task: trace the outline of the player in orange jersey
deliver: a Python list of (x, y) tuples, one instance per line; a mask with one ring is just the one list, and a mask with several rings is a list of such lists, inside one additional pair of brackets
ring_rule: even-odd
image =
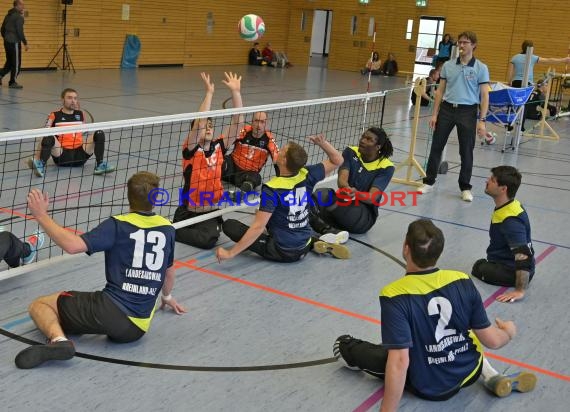
[[(214, 139), (214, 122), (212, 118), (204, 118), (193, 121), (191, 130), (182, 146), (184, 184), (181, 202), (184, 203), (176, 209), (174, 223), (194, 217), (216, 210), (216, 205), (222, 196), (223, 188), (221, 179), (224, 156), (227, 150), (234, 142), (243, 126), (243, 116), (237, 114), (232, 117), (229, 127), (218, 137)], [(176, 230), (176, 240), (189, 245), (207, 249), (213, 248), (219, 237), (222, 221), (221, 217), (216, 217)], [(230, 89), (234, 108), (243, 107), (241, 95), (241, 76), (230, 72), (225, 74), (224, 84)], [(207, 73), (200, 73), (206, 89), (206, 94), (198, 111), (209, 111), (214, 91), (214, 84)]]

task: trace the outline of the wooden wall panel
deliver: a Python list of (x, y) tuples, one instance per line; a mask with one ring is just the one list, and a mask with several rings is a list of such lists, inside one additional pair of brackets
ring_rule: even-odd
[[(201, 65), (246, 64), (249, 51), (254, 44), (241, 39), (238, 33), (238, 24), (241, 17), (246, 14), (256, 14), (262, 17), (266, 26), (266, 35), (259, 40), (262, 49), (266, 42), (271, 42), (274, 50), (280, 51), (287, 49), (287, 37), (289, 21), (289, 10), (287, 2), (282, 1), (277, 5), (276, 1), (262, 0), (229, 1), (209, 1), (193, 2), (186, 12), (186, 19), (187, 23), (185, 41), (185, 52), (184, 61), (185, 65)], [(213, 21), (213, 26), (210, 32), (208, 29), (208, 21), (209, 15)]]
[[(377, 23), (376, 48), (384, 59), (387, 52), (392, 51), (396, 55), (401, 71), (413, 71), (418, 26), (421, 15), (446, 17), (446, 31), (455, 36), (465, 30), (475, 31), (478, 36), (479, 44), (476, 55), (488, 65), (493, 79), (501, 81), (505, 80), (508, 63), (513, 54), (518, 53), (523, 39), (533, 39), (536, 55), (547, 57), (563, 57), (568, 54), (570, 46), (570, 27), (567, 16), (568, 8), (568, 0), (553, 0), (546, 6), (526, 0), (506, 0), (499, 2), (492, 0), (481, 0), (469, 3), (446, 0), (429, 0), (427, 8), (416, 8), (414, 0), (371, 0), (367, 6), (358, 4), (358, 0), (290, 0), (291, 8), (325, 9), (333, 10), (333, 29), (329, 59), (329, 68), (355, 71), (363, 67), (370, 54), (372, 38), (367, 36), (367, 21), (362, 23), (357, 36), (351, 36), (348, 30), (351, 15), (355, 15), (364, 20), (373, 15)], [(405, 40), (405, 30), (408, 19), (415, 19), (412, 40)], [(541, 75), (548, 67), (537, 65), (534, 76)], [(564, 65), (557, 65), (557, 71), (565, 71)]]
[[(279, 1), (278, 6), (275, 0), (210, 0), (198, 1), (164, 0), (159, 2), (118, 0), (77, 0), (68, 10), (68, 44), (75, 68), (119, 68), (125, 36), (132, 33), (140, 36), (142, 47), (138, 64), (232, 65), (245, 63), (252, 44), (240, 39), (237, 33), (237, 24), (241, 16), (252, 12), (263, 17), (267, 27), (266, 36), (260, 40), (261, 45), (270, 40), (276, 50), (285, 50), (294, 65), (308, 65), (313, 15), (314, 9), (333, 10), (333, 16), (329, 62), (329, 68), (355, 71), (361, 69), (370, 55), (372, 38), (367, 35), (368, 19), (373, 15), (378, 25), (376, 47), (384, 59), (388, 51), (395, 52), (401, 71), (413, 71), (419, 17), (423, 15), (442, 16), (446, 17), (446, 31), (455, 35), (464, 30), (474, 30), (480, 39), (476, 55), (489, 65), (492, 79), (505, 80), (508, 63), (512, 55), (518, 52), (522, 41), (527, 37), (534, 41), (536, 55), (547, 57), (562, 57), (567, 55), (570, 41), (570, 27), (567, 16), (568, 0), (551, 0), (547, 6), (526, 0), (481, 0), (469, 3), (446, 0), (429, 0), (427, 8), (416, 8), (414, 0), (370, 0), (369, 6), (360, 5), (357, 0), (297, 0)], [(24, 28), (32, 49), (23, 56), (24, 67), (45, 67), (62, 42), (61, 11), (63, 7), (58, 0), (25, 0), (28, 14)], [(412, 40), (404, 39), (408, 18), (415, 19)], [(353, 15), (359, 16), (359, 28), (355, 35), (350, 35), (350, 20)], [(130, 4), (131, 13), (128, 21), (121, 20), (122, 3)], [(305, 31), (301, 31), (301, 14), (304, 10), (307, 18)], [(547, 67), (537, 66), (535, 76), (540, 75)], [(207, 24), (209, 13), (213, 24), (210, 31)], [(564, 65), (559, 65), (556, 69), (564, 71)], [(79, 29), (79, 36), (75, 36), (75, 29)]]

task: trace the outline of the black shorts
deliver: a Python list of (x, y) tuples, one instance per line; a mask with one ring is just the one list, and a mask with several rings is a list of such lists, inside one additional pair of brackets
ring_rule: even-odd
[(59, 166), (74, 167), (83, 166), (86, 162), (92, 155), (85, 152), (83, 148), (81, 147), (74, 149), (63, 149), (62, 154), (58, 157), (52, 156), (54, 163)]
[(87, 292), (67, 291), (60, 294), (57, 300), (57, 305), (61, 326), (66, 334), (99, 334), (106, 335), (115, 342), (124, 343), (135, 341), (141, 338), (145, 332), (130, 321), (125, 313), (121, 311), (117, 305), (104, 293), (100, 291), (94, 292)]

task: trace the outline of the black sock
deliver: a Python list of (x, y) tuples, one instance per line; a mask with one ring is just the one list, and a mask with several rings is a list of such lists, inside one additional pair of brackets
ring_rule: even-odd
[(40, 158), (44, 165), (46, 164), (49, 159), (52, 150), (55, 144), (55, 137), (53, 136), (47, 136), (42, 139), (41, 144), (40, 154)]
[(96, 162), (97, 167), (103, 161), (105, 142), (105, 135), (103, 131), (99, 130), (97, 131), (96, 131), (93, 138), (94, 144), (94, 150)]

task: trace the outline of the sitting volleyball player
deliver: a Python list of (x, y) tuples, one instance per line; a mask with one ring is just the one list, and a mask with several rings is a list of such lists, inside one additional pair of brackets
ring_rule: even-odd
[[(243, 123), (243, 116), (235, 114), (232, 118), (229, 128), (220, 136), (214, 139), (214, 124), (211, 118), (198, 119), (192, 122), (191, 130), (184, 142), (182, 147), (184, 188), (180, 200), (182, 204), (175, 211), (174, 222), (182, 221), (208, 213), (218, 209), (215, 205), (222, 200), (223, 188), (221, 179), (224, 156), (228, 147), (232, 145), (238, 135)], [(216, 243), (220, 235), (222, 221), (221, 217), (215, 217), (176, 230), (176, 240), (189, 245), (205, 249), (211, 249)], [(240, 90), (242, 78), (230, 72), (225, 74), (224, 84), (230, 89), (234, 108), (242, 107), (242, 102)], [(209, 111), (214, 92), (214, 83), (210, 81), (210, 76), (205, 73), (200, 73), (206, 88), (206, 94), (198, 111)]]
[(244, 192), (251, 192), (262, 183), (260, 172), (270, 156), (275, 164), (279, 150), (271, 132), (266, 129), (268, 117), (266, 112), (257, 112), (253, 114), (252, 125), (246, 125), (235, 142), (233, 150), (231, 154), (226, 156), (224, 162), (222, 178), (223, 180), (233, 184)]
[[(114, 171), (115, 167), (103, 160), (105, 145), (105, 135), (103, 131), (97, 130), (84, 141), (82, 132), (63, 133), (59, 135), (43, 137), (33, 157), (28, 161), (28, 165), (38, 177), (44, 177), (47, 162), (51, 156), (57, 166), (83, 166), (90, 157), (95, 153), (96, 163), (94, 174), (99, 175)], [(62, 108), (49, 114), (45, 127), (77, 126), (85, 123), (85, 113), (79, 109), (78, 93), (74, 89), (66, 88), (61, 92)]]
[(499, 374), (490, 364), (484, 355), (482, 345), (492, 349), (498, 349), (508, 344), (516, 334), (516, 325), (511, 321), (503, 321), (497, 318), (495, 327), (489, 321), (479, 293), (467, 274), (457, 271), (440, 269), (435, 265), (444, 248), (444, 234), (428, 219), (413, 221), (409, 226), (403, 245), (403, 254), (406, 264), (406, 275), (383, 288), (380, 294), (381, 329), (382, 343), (377, 345), (345, 335), (338, 337), (333, 348), (333, 354), (350, 368), (364, 371), (385, 381), (385, 391), (380, 411), (396, 411), (405, 388), (417, 396), (434, 401), (447, 400), (482, 376), (484, 385), (499, 397), (508, 396), (512, 391), (529, 392), (536, 386), (536, 375), (526, 371), (505, 375)]
[(321, 148), (329, 158), (316, 165), (305, 166), (308, 159), (307, 153), (303, 147), (291, 141), (282, 149), (276, 163), (277, 176), (263, 185), (260, 200), (260, 205), (251, 227), (235, 219), (227, 219), (223, 224), (223, 232), (236, 243), (230, 250), (219, 247), (216, 252), (217, 257), (220, 262), (234, 257), (246, 249), (248, 249), (269, 260), (284, 262), (294, 262), (300, 260), (312, 249), (318, 253), (331, 253), (338, 258), (350, 258), (350, 252), (344, 245), (330, 244), (323, 241), (314, 241), (308, 219), (311, 195), (314, 186), (342, 163), (342, 155), (321, 135), (309, 136), (310, 141)]
[(28, 264), (32, 262), (37, 254), (37, 250), (43, 246), (45, 236), (42, 231), (37, 230), (24, 242), (20, 241), (12, 232), (4, 231), (4, 227), (0, 226), (0, 261), (4, 260), (10, 268), (14, 268), (20, 266), (20, 264)]
[(159, 177), (149, 172), (137, 172), (127, 181), (127, 195), (130, 209), (129, 213), (108, 218), (92, 230), (79, 236), (56, 223), (48, 214), (49, 200), (47, 194), (35, 189), (28, 194), (28, 206), (32, 214), (51, 239), (66, 252), (71, 254), (105, 252), (106, 287), (101, 291), (90, 292), (64, 291), (36, 298), (29, 307), (29, 313), (37, 327), (47, 338), (48, 344), (30, 346), (18, 353), (15, 359), (16, 367), (23, 369), (33, 368), (49, 360), (69, 360), (76, 354), (74, 344), (66, 338), (66, 334), (94, 334), (107, 335), (110, 340), (119, 343), (128, 343), (140, 339), (149, 329), (159, 294), (162, 293), (161, 309), (167, 304), (179, 315), (186, 311), (171, 295), (175, 280), (174, 257), (174, 229), (168, 220), (152, 212), (153, 206), (149, 201), (149, 192), (159, 187)]
[(532, 245), (530, 220), (525, 209), (515, 197), (521, 183), (522, 177), (516, 168), (509, 166), (499, 166), (491, 169), (491, 175), (486, 181), (485, 193), (494, 199), (495, 207), (493, 212), (489, 231), (490, 243), (487, 249), (487, 258), (476, 261), (472, 269), (473, 276), (487, 283), (499, 286), (514, 287), (515, 290), (503, 293), (495, 299), (501, 302), (510, 303), (523, 298), (535, 273), (535, 265), (534, 250)]
[(395, 168), (393, 164), (389, 159), (393, 153), (393, 147), (383, 128), (371, 127), (361, 135), (358, 146), (347, 147), (343, 152), (344, 161), (339, 170), (337, 182), (340, 191), (336, 192), (330, 188), (319, 189), (313, 195), (315, 207), (311, 208), (310, 223), (314, 230), (322, 235), (321, 240), (341, 243), (347, 241), (347, 236), (339, 236), (339, 231), (346, 231), (359, 234), (367, 232), (376, 223), (378, 215), (378, 204), (382, 202), (382, 195), (394, 174)]

